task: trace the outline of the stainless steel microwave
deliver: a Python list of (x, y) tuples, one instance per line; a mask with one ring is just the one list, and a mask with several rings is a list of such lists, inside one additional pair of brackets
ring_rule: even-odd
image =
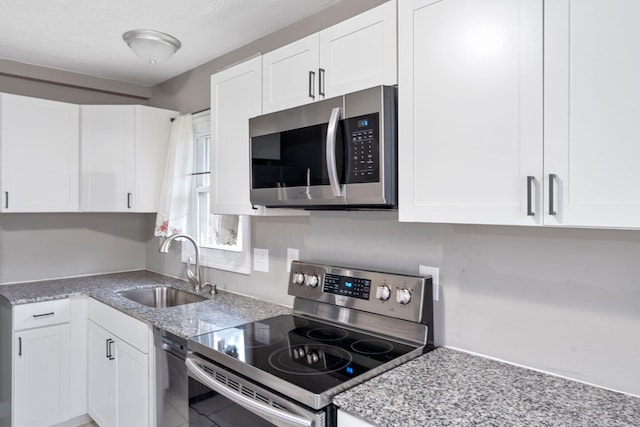
[(301, 208), (308, 209), (391, 209), (397, 206), (397, 88), (390, 86), (378, 86), (372, 88), (249, 119), (250, 141), (251, 177), (250, 199), (254, 206)]

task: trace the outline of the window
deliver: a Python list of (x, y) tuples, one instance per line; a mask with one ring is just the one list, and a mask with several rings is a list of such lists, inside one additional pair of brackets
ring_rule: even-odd
[[(210, 143), (211, 139), (210, 116), (210, 111), (193, 114), (194, 136), (194, 175), (192, 180), (193, 194), (188, 228), (190, 233), (197, 239), (200, 247), (200, 261), (202, 266), (249, 274), (250, 270), (250, 221), (247, 216), (235, 215), (219, 215), (211, 214), (209, 200), (210, 188)], [(183, 262), (187, 262), (188, 258), (194, 255), (191, 245), (183, 245), (182, 258)]]

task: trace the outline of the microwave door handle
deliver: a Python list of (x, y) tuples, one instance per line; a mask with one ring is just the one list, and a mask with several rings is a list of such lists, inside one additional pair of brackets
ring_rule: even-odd
[(335, 148), (339, 121), (341, 117), (341, 107), (337, 107), (332, 110), (328, 126), (326, 144), (326, 157), (328, 177), (332, 192), (335, 197), (341, 197), (342, 193), (338, 177), (337, 169)]
[(313, 423), (312, 421), (284, 411), (276, 409), (272, 407), (261, 404), (239, 393), (229, 389), (215, 381), (190, 358), (187, 358), (185, 363), (189, 372), (205, 385), (216, 392), (248, 410), (257, 414), (261, 414), (284, 422), (288, 425), (304, 427), (312, 427)]

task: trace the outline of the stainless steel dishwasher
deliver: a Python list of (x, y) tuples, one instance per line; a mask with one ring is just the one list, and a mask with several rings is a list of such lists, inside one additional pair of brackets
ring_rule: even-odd
[(175, 427), (187, 425), (189, 408), (188, 399), (188, 377), (185, 362), (187, 345), (186, 340), (168, 332), (154, 328), (154, 336), (156, 356), (156, 381), (157, 427)]

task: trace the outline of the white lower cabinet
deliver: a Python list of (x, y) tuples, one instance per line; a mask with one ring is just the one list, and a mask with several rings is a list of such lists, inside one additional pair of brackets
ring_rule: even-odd
[(150, 373), (149, 342), (149, 327), (142, 322), (92, 299), (89, 301), (88, 352), (88, 413), (101, 427), (120, 426), (140, 427), (152, 425), (150, 400), (149, 399), (152, 380)]
[(12, 402), (13, 408), (12, 425), (16, 427), (30, 427), (54, 425), (69, 419), (70, 397), (70, 344), (69, 299), (15, 306), (13, 310), (13, 397)]
[(375, 427), (375, 425), (371, 424), (364, 420), (340, 409), (339, 408), (338, 413), (337, 423), (338, 427)]

